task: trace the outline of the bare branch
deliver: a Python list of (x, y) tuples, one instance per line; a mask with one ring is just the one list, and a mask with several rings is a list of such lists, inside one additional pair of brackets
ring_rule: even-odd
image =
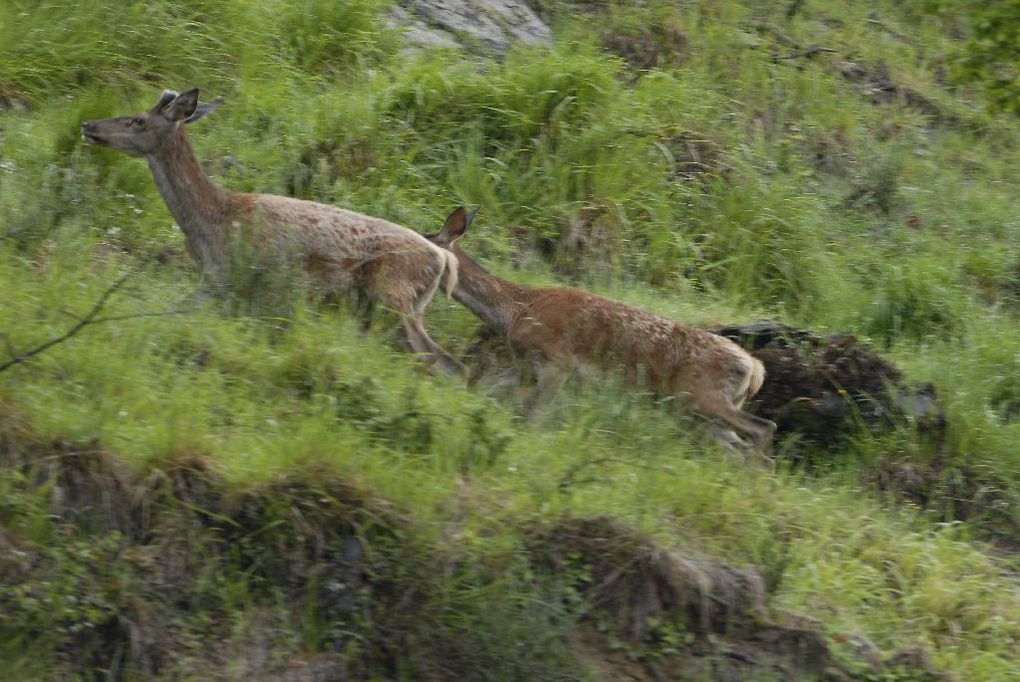
[(148, 312), (127, 314), (103, 317), (90, 321), (89, 324), (99, 324), (108, 322), (135, 319), (140, 318), (163, 317), (177, 315), (191, 312), (195, 308), (176, 308), (168, 311)]
[(0, 373), (15, 365), (23, 363), (54, 346), (67, 340), (75, 335), (87, 326), (102, 323), (144, 317), (154, 317), (181, 314), (189, 310), (180, 308), (169, 311), (141, 313), (102, 317), (97, 317), (112, 295), (121, 288), (133, 273), (129, 271), (116, 280), (112, 285), (107, 288), (86, 315), (78, 319), (77, 323), (62, 334), (30, 350), (14, 354), (8, 338), (7, 345), (12, 354), (12, 358), (0, 365)]

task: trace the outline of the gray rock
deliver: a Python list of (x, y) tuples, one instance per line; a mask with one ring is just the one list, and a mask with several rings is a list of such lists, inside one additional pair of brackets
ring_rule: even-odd
[(404, 29), (405, 43), (411, 49), (481, 45), (497, 52), (506, 51), (513, 43), (543, 45), (551, 43), (551, 30), (526, 3), (515, 0), (404, 0), (390, 12), (391, 24)]

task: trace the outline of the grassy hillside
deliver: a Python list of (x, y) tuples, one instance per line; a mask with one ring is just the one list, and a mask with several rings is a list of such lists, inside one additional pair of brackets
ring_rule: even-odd
[[(383, 17), (388, 3), (374, 0), (190, 0), (79, 4), (15, 0), (0, 7), (0, 360), (62, 334), (120, 276), (131, 273), (103, 313), (113, 318), (0, 375), (0, 647), (5, 679), (252, 677), (276, 666), (340, 655), (355, 679), (607, 679), (591, 652), (665, 670), (704, 644), (695, 624), (666, 614), (639, 638), (628, 638), (590, 597), (593, 568), (581, 550), (565, 550), (564, 571), (543, 569), (535, 539), (571, 520), (606, 517), (679, 556), (711, 557), (762, 573), (767, 616), (812, 615), (844, 665), (864, 670), (857, 635), (872, 640), (881, 659), (920, 645), (938, 668), (967, 681), (1001, 681), (1020, 675), (1020, 448), (1020, 121), (987, 111), (979, 93), (946, 80), (947, 65), (967, 29), (962, 16), (925, 14), (925, 3), (540, 2), (556, 43), (493, 56), (480, 49), (407, 54)], [(695, 325), (772, 318), (821, 332), (852, 331), (902, 368), (911, 382), (932, 381), (947, 408), (948, 441), (938, 449), (908, 428), (857, 437), (803, 465), (782, 461), (776, 474), (748, 469), (718, 452), (649, 398), (589, 379), (571, 384), (542, 424), (524, 423), (518, 402), (427, 374), (394, 347), (392, 317), (364, 336), (346, 304), (323, 306), (271, 281), (228, 301), (195, 294), (201, 283), (143, 162), (80, 143), (80, 122), (149, 108), (162, 89), (195, 87), (226, 103), (190, 131), (201, 160), (218, 181), (234, 190), (273, 192), (334, 203), (432, 233), (456, 204), (484, 206), (463, 247), (515, 282), (575, 284)], [(446, 348), (463, 355), (481, 326), (465, 309), (437, 296), (427, 327)], [(924, 481), (926, 507), (903, 501), (890, 473), (907, 471)], [(917, 666), (891, 664), (868, 680), (925, 679)]]

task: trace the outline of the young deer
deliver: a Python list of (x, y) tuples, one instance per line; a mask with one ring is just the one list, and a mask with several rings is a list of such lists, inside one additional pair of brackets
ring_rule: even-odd
[(194, 154), (186, 128), (217, 107), (219, 103), (199, 104), (197, 88), (181, 94), (166, 90), (152, 109), (130, 116), (85, 122), (81, 127), (83, 140), (147, 159), (160, 194), (184, 234), (189, 252), (202, 271), (222, 286), (230, 270), (232, 249), (240, 244), (263, 256), (292, 258), (307, 271), (312, 285), (325, 294), (354, 289), (395, 309), (401, 315), (403, 332), (411, 349), (449, 373), (460, 373), (464, 367), (429, 337), (421, 318), (443, 278), (449, 295), (457, 280), (457, 260), (450, 252), (433, 244), (406, 227), (329, 205), (269, 194), (235, 193), (216, 185), (202, 169)]
[[(512, 284), (490, 274), (455, 245), (468, 228), (478, 210), (468, 214), (462, 206), (451, 213), (440, 233), (426, 237), (433, 243), (452, 251), (459, 261), (459, 275), (452, 296), (505, 337), (515, 350), (529, 355), (536, 363), (538, 383), (529, 401), (531, 412), (559, 386), (571, 366), (589, 365), (604, 371), (620, 371), (628, 382), (675, 398), (686, 408), (710, 420), (720, 422), (750, 438), (756, 450), (765, 452), (777, 425), (739, 409), (745, 399), (754, 395), (764, 382), (764, 365), (730, 340), (583, 291), (557, 288), (540, 289)], [(747, 446), (732, 431), (714, 429), (713, 435), (729, 448)]]

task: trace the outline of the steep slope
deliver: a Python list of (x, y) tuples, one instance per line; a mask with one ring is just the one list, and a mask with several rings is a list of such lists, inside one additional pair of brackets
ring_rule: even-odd
[[(107, 320), (0, 374), (0, 605), (0, 664), (12, 679), (275, 676), (279, 679), (656, 679), (759, 679), (1006, 680), (1020, 672), (1020, 586), (1017, 581), (1020, 408), (1019, 123), (987, 109), (979, 91), (951, 81), (951, 59), (969, 28), (965, 16), (926, 13), (924, 3), (535, 3), (551, 34), (534, 45), (486, 42), (454, 31), (454, 45), (408, 51), (386, 2), (314, 0), (146, 3), (65, 7), (21, 0), (0, 7), (0, 361), (67, 331), (123, 273), (133, 273), (105, 306)], [(226, 103), (192, 130), (201, 159), (217, 180), (237, 190), (271, 191), (331, 202), (432, 232), (455, 204), (484, 206), (467, 249), (509, 280), (581, 286), (696, 325), (738, 324), (769, 317), (820, 336), (851, 333), (913, 386), (930, 383), (943, 403), (946, 427), (933, 439), (907, 421), (889, 430), (850, 429), (829, 441), (780, 440), (778, 472), (751, 471), (697, 438), (695, 425), (606, 379), (572, 381), (544, 422), (523, 423), (516, 390), (491, 394), (422, 372), (392, 344), (393, 320), (384, 312), (365, 336), (346, 302), (322, 305), (256, 273), (228, 300), (207, 298), (143, 163), (79, 144), (79, 122), (145, 107), (161, 88), (192, 86)], [(453, 302), (436, 300), (427, 323), (439, 342), (469, 359), (481, 324)], [(806, 355), (803, 374), (828, 377), (840, 359)]]

